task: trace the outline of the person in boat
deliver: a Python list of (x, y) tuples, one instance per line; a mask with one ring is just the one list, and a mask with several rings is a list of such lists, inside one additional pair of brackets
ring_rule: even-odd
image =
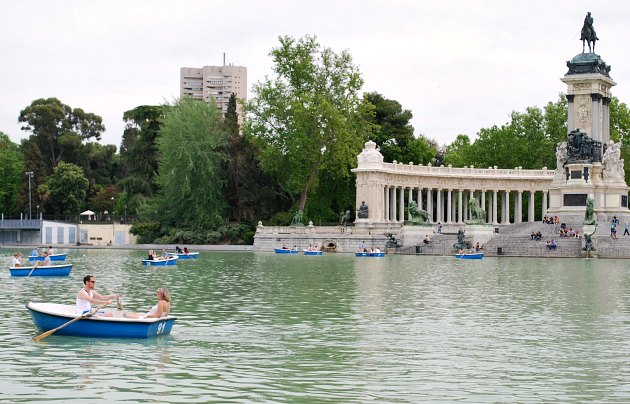
[(163, 260), (167, 260), (169, 257), (169, 253), (164, 249), (163, 248), (162, 253), (160, 258)]
[(147, 257), (147, 260), (154, 260), (155, 254), (153, 250), (149, 250)]
[(159, 318), (168, 316), (170, 312), (170, 294), (167, 288), (159, 288), (156, 293), (158, 299), (158, 303), (151, 308), (147, 313), (126, 313), (123, 315), (127, 318), (132, 318), (136, 319), (143, 318)]
[(55, 254), (54, 250), (52, 246), (49, 246), (48, 249), (48, 255), (53, 255)]
[(32, 250), (29, 254), (30, 257), (38, 257), (39, 255), (39, 248), (36, 248)]
[(21, 263), (19, 257), (20, 256), (19, 252), (16, 252), (14, 255), (12, 263), (13, 268), (14, 267), (20, 267), (21, 265)]
[(183, 251), (178, 245), (177, 247), (176, 245), (175, 250), (177, 254), (182, 254), (183, 252)]
[(475, 251), (477, 251), (477, 252), (481, 250), (482, 248), (479, 242), (477, 242), (475, 247)]
[(288, 250), (289, 249), (286, 244), (283, 244), (282, 247), (283, 250)]
[[(114, 299), (119, 299), (121, 295), (117, 294), (101, 295), (94, 290), (95, 280), (93, 275), (86, 275), (83, 279), (84, 287), (77, 292), (76, 299), (76, 312), (78, 315), (82, 315), (92, 310), (92, 305), (100, 305), (111, 304)], [(105, 313), (100, 311), (96, 313), (97, 316), (112, 317), (114, 313)]]
[(187, 247), (185, 245), (184, 250), (184, 254), (189, 254), (189, 251)]
[(42, 254), (44, 254), (44, 260), (36, 262), (35, 266), (51, 266), (51, 260), (47, 251), (46, 251)]

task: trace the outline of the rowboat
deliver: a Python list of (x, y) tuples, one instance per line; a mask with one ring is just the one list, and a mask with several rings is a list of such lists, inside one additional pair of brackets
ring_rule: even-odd
[[(58, 254), (53, 254), (49, 255), (50, 260), (53, 261), (65, 261), (67, 256), (67, 253), (62, 253)], [(34, 261), (44, 261), (45, 257), (43, 256), (28, 256), (29, 261), (33, 262)]]
[(178, 256), (180, 260), (187, 259), (197, 259), (199, 256), (199, 252), (193, 252), (185, 253), (181, 252), (183, 253), (171, 253), (168, 255), (173, 256), (177, 255)]
[(355, 252), (355, 256), (360, 257), (383, 257), (385, 256), (385, 252)]
[[(177, 317), (170, 316), (159, 318), (133, 319), (123, 317), (124, 312), (114, 309), (104, 309), (104, 311), (113, 313), (115, 317), (105, 317), (93, 316), (78, 320), (56, 331), (53, 335), (61, 335), (87, 337), (120, 338), (149, 338), (169, 334)], [(34, 324), (37, 329), (44, 332), (60, 326), (78, 317), (75, 305), (29, 302), (26, 306), (30, 313)]]
[(310, 251), (306, 250), (302, 253), (305, 253), (303, 254), (309, 256), (313, 255), (314, 256), (323, 255), (324, 252), (322, 251)]
[(484, 255), (484, 253), (482, 252), (475, 252), (473, 253), (467, 253), (457, 254), (454, 256), (458, 259), (483, 259)]
[(275, 251), (276, 254), (298, 254), (299, 252), (300, 251), (296, 249), (290, 250), (292, 249), (285, 249), (279, 248), (281, 249), (276, 248)]
[(16, 277), (41, 276), (68, 276), (70, 273), (72, 268), (72, 264), (64, 264), (60, 265), (40, 266), (8, 267), (11, 276)]
[(176, 255), (169, 255), (169, 259), (162, 259), (160, 258), (153, 260), (144, 259), (141, 261), (143, 266), (171, 266), (176, 264), (180, 256)]

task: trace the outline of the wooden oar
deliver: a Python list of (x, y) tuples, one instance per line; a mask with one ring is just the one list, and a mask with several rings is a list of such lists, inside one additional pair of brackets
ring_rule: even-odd
[(55, 328), (45, 332), (32, 338), (36, 342), (38, 342), (54, 333), (70, 324), (82, 319), (87, 318), (95, 314), (99, 310), (104, 307), (110, 303), (105, 304), (94, 308), (88, 312), (65, 323)]
[(117, 305), (117, 310), (122, 311), (123, 309), (123, 308), (120, 297), (116, 297)]
[(38, 265), (34, 265), (30, 272), (29, 273), (27, 277), (30, 277), (34, 270), (37, 266)]

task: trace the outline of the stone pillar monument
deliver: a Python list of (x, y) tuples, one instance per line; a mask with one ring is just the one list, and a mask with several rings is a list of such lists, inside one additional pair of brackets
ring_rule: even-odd
[(557, 163), (555, 176), (549, 190), (550, 198), (548, 213), (552, 215), (569, 216), (583, 216), (587, 198), (594, 198), (595, 212), (599, 215), (599, 220), (605, 220), (614, 215), (629, 214), (627, 197), (628, 189), (624, 177), (624, 162), (620, 156), (621, 143), (616, 143), (610, 140), (609, 117), (610, 89), (616, 84), (609, 75), (611, 69), (598, 54), (582, 52), (567, 62), (568, 71), (561, 80), (567, 85), (568, 116), (567, 121), (568, 134), (566, 141), (559, 144), (556, 151)]

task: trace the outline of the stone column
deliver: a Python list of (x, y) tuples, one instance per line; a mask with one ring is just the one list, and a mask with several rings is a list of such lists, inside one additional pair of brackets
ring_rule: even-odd
[(543, 196), (542, 203), (542, 216), (543, 218), (546, 214), (547, 216), (548, 204), (548, 191), (543, 191), (543, 193), (542, 198)]
[(497, 190), (493, 190), (492, 203), (493, 204), (492, 209), (492, 223), (496, 226), (499, 222), (498, 221), (498, 211), (497, 207), (498, 203), (498, 192)]
[(591, 136), (593, 140), (602, 142), (602, 137), (600, 132), (599, 121), (600, 113), (599, 103), (602, 96), (598, 93), (591, 93), (592, 105), (592, 132)]
[(429, 222), (432, 223), (434, 222), (433, 217), (433, 212), (432, 189), (428, 187), (427, 192), (427, 211), (429, 214)]
[(401, 223), (405, 222), (404, 221), (404, 194), (405, 188), (401, 187), (399, 191), (399, 210), (398, 221)]
[(486, 210), (486, 190), (481, 190), (481, 207), (483, 211), (486, 211), (486, 223), (487, 221), (489, 216)]
[(452, 191), (453, 190), (449, 189), (447, 191), (447, 210), (446, 223), (451, 223), (452, 218), (451, 213), (452, 215)]
[(528, 214), (528, 222), (531, 222), (530, 223), (535, 221), (534, 214), (535, 216), (535, 191), (530, 190), (529, 193)]
[(391, 218), (390, 213), (391, 213), (390, 204), (390, 197), (391, 187), (387, 186), (385, 186), (385, 222), (389, 222)]
[(391, 221), (393, 222), (397, 222), (397, 187), (392, 187), (392, 193), (391, 210), (392, 208)]
[(566, 133), (569, 133), (575, 129), (574, 120), (574, 99), (575, 95), (573, 94), (567, 94), (566, 96), (568, 104), (568, 115), (567, 128), (568, 132)]
[(436, 214), (437, 222), (442, 222), (443, 218), (442, 205), (443, 201), (442, 200), (442, 190), (438, 187), (436, 194)]
[(505, 205), (505, 216), (503, 219), (503, 224), (510, 224), (510, 191), (505, 191), (505, 199), (503, 202)]
[(463, 209), (464, 205), (464, 190), (460, 189), (458, 193), (459, 193), (459, 206), (457, 207), (458, 211), (457, 218), (457, 223), (462, 224), (464, 221), (464, 213)]
[(413, 200), (413, 189), (411, 186), (408, 191), (408, 205), (407, 203), (408, 211), (408, 219), (406, 220), (410, 220), (412, 219), (410, 209), (409, 211), (409, 207), (411, 203)]
[(514, 217), (514, 223), (523, 223), (523, 191), (518, 190), (520, 191), (516, 191), (516, 201), (514, 201), (514, 207), (516, 210)]
[(610, 126), (609, 106), (611, 99), (608, 97), (603, 97), (602, 100), (603, 109), (602, 138), (602, 142), (603, 144), (607, 143), (610, 139), (610, 131), (609, 124)]
[(417, 192), (418, 192), (417, 196), (418, 200), (417, 203), (419, 208), (423, 210), (424, 210), (423, 204), (422, 189), (423, 188), (418, 188)]
[(463, 223), (465, 223), (468, 219), (468, 195), (466, 194), (464, 194), (463, 209)]

